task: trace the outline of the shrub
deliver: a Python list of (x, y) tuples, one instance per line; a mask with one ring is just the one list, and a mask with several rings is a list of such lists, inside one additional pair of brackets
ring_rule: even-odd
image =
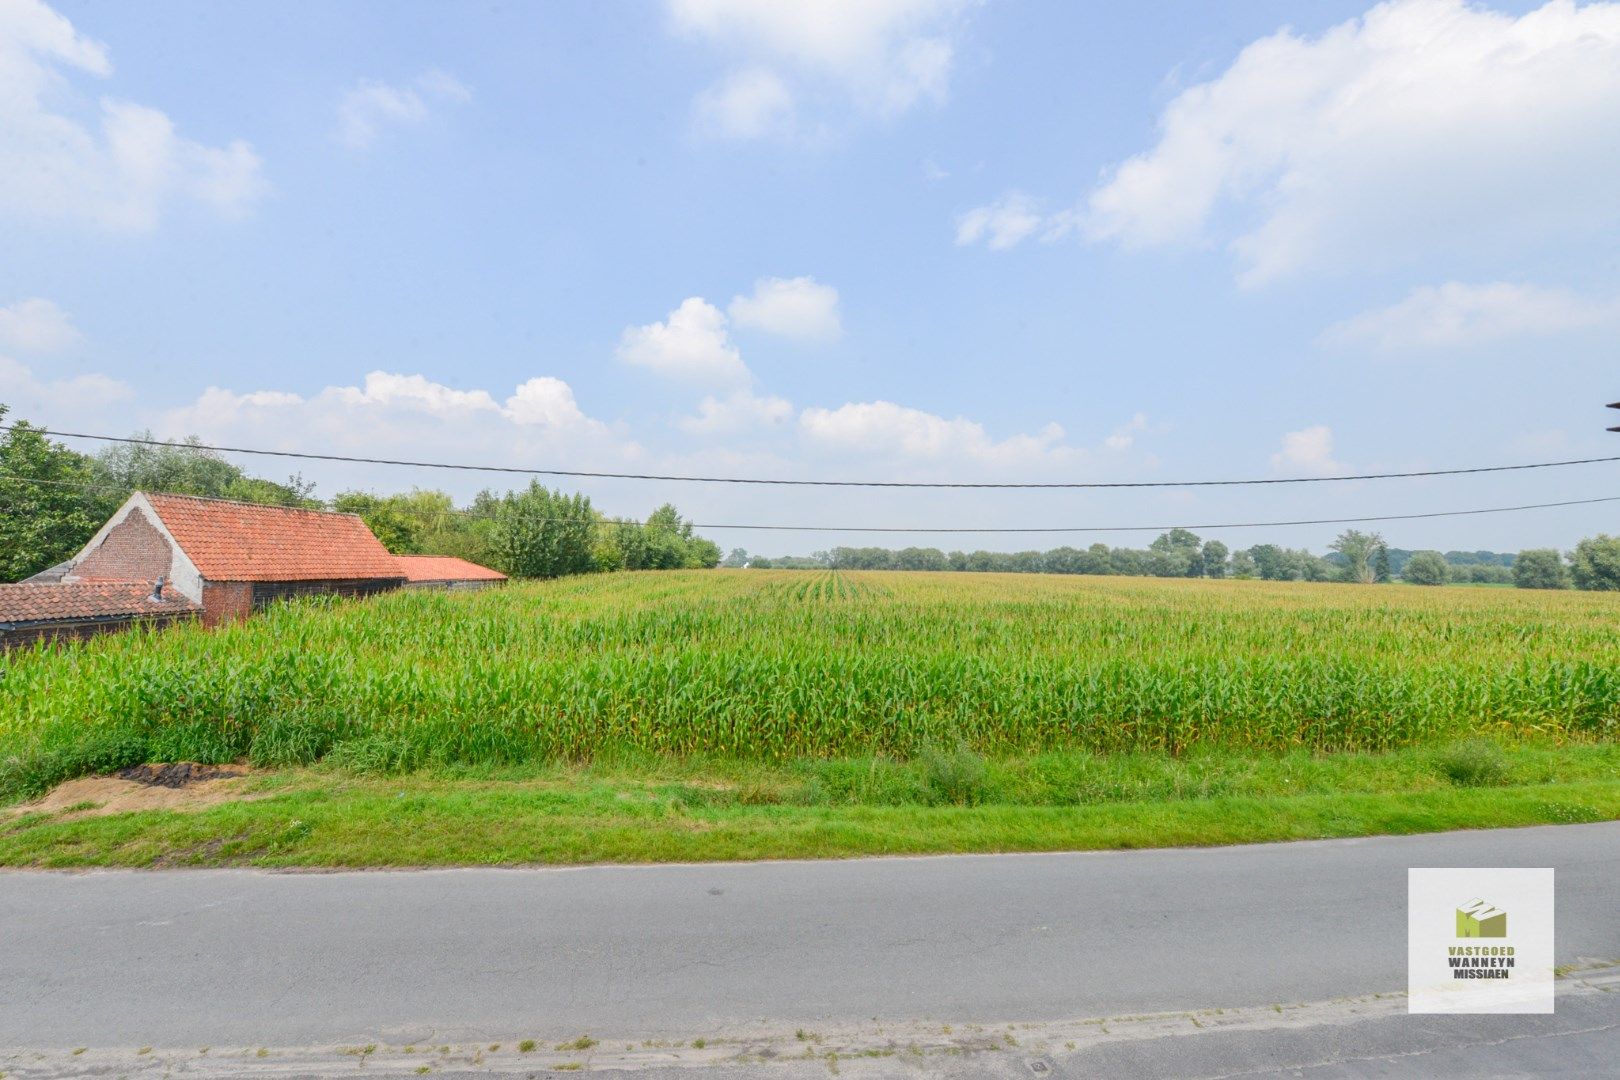
[(1509, 763), (1498, 744), (1484, 740), (1473, 740), (1441, 749), (1435, 756), (1437, 768), (1446, 779), (1458, 786), (1486, 786), (1502, 784), (1509, 779)]

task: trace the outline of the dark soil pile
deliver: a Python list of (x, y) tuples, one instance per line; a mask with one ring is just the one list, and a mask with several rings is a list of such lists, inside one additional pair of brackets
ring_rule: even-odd
[(178, 788), (194, 783), (243, 775), (247, 771), (243, 766), (200, 764), (185, 762), (158, 764), (144, 764), (123, 769), (116, 774), (118, 778), (155, 786)]

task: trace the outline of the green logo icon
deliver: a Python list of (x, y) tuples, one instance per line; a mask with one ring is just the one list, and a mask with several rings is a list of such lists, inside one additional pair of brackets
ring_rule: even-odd
[(1507, 915), (1505, 911), (1491, 905), (1479, 898), (1474, 898), (1456, 910), (1456, 933), (1458, 938), (1502, 938), (1507, 936)]

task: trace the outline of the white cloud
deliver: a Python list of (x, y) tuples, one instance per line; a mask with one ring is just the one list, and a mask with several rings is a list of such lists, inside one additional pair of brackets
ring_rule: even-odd
[(0, 4), (0, 163), (0, 211), (22, 218), (78, 220), (123, 233), (154, 229), (166, 206), (180, 200), (198, 201), (226, 214), (243, 211), (266, 191), (259, 158), (244, 140), (214, 148), (179, 136), (165, 112), (105, 95), (93, 120), (62, 111), (71, 72), (106, 79), (113, 71), (105, 46), (79, 34), (68, 20), (38, 0), (6, 0)]
[(287, 391), (265, 390), (240, 393), (210, 386), (193, 405), (173, 416), (187, 416), (209, 426), (218, 426), (219, 418), (237, 415), (246, 410), (305, 410), (326, 413), (389, 415), (424, 415), (437, 418), (503, 420), (518, 426), (540, 427), (553, 431), (602, 435), (608, 433), (608, 426), (583, 414), (567, 382), (551, 377), (535, 377), (521, 384), (502, 402), (485, 389), (461, 390), (433, 381), (422, 375), (376, 371), (367, 373), (361, 386), (328, 386), (312, 399)]
[(742, 65), (698, 97), (697, 109), (705, 127), (718, 134), (741, 137), (792, 133), (806, 105), (824, 112), (848, 111), (877, 118), (897, 116), (924, 102), (940, 103), (946, 97), (954, 51), (951, 39), (958, 17), (970, 0), (820, 0), (814, 3), (784, 3), (777, 0), (667, 0), (671, 25), (678, 34), (711, 42), (740, 60)]
[(7, 420), (28, 419), (39, 424), (61, 426), (64, 415), (77, 415), (98, 410), (131, 397), (133, 392), (128, 384), (100, 373), (90, 373), (63, 378), (49, 379), (40, 378), (27, 366), (11, 358), (0, 356), (0, 400), (13, 408)]
[(351, 149), (362, 150), (372, 146), (385, 127), (421, 124), (431, 116), (431, 105), (437, 103), (461, 104), (471, 100), (471, 90), (451, 76), (439, 70), (428, 70), (407, 85), (394, 85), (378, 80), (362, 79), (344, 93), (338, 105), (338, 124), (335, 137)]
[(732, 73), (699, 95), (694, 106), (701, 125), (708, 133), (725, 137), (748, 138), (786, 134), (791, 130), (794, 116), (794, 103), (791, 91), (775, 73), (762, 68), (746, 68)]
[(834, 450), (924, 462), (956, 460), (996, 464), (1010, 464), (1069, 458), (1083, 453), (1063, 444), (1064, 431), (1057, 423), (1049, 424), (1033, 434), (1019, 434), (1000, 441), (993, 439), (981, 424), (963, 417), (948, 419), (925, 411), (881, 401), (846, 404), (836, 409), (806, 408), (799, 417), (800, 430), (813, 442)]
[(72, 324), (67, 313), (51, 301), (41, 298), (29, 298), (0, 309), (0, 345), (23, 352), (36, 354), (63, 351), (82, 343), (84, 337)]
[(1122, 451), (1132, 447), (1138, 434), (1148, 429), (1148, 419), (1145, 413), (1138, 412), (1126, 423), (1115, 428), (1104, 441), (1105, 448), (1115, 451)]
[(1334, 445), (1331, 428), (1325, 425), (1315, 425), (1300, 430), (1286, 433), (1283, 437), (1281, 450), (1270, 458), (1274, 467), (1280, 471), (1310, 475), (1332, 475), (1345, 471), (1345, 467), (1333, 458)]
[[(421, 375), (372, 371), (357, 385), (333, 385), (309, 396), (274, 388), (242, 392), (211, 386), (189, 404), (160, 413), (153, 426), (162, 436), (199, 435), (207, 442), (355, 456), (506, 465), (558, 462), (582, 468), (609, 467), (639, 460), (642, 450), (613, 426), (584, 414), (566, 382), (545, 376), (529, 379), (503, 397), (485, 389), (455, 389)], [(395, 470), (336, 463), (308, 462), (300, 466), (328, 492), (358, 485), (397, 489), (413, 479)], [(506, 486), (523, 482), (522, 478), (498, 478), (472, 473), (421, 473), (414, 480), (468, 495), (484, 485)]]
[(972, 209), (958, 217), (955, 242), (959, 247), (975, 244), (983, 240), (992, 250), (1004, 250), (1015, 246), (1046, 225), (1037, 203), (1029, 197), (1019, 192), (1008, 192), (991, 204)]
[(784, 336), (810, 340), (833, 340), (841, 335), (842, 329), (838, 305), (840, 297), (836, 288), (818, 283), (811, 277), (797, 277), (791, 279), (767, 278), (756, 281), (752, 296), (734, 296), (728, 308), (730, 316), (737, 326), (753, 328)]
[(1466, 251), (1522, 254), (1527, 245), (1588, 238), (1620, 221), (1620, 141), (1596, 134), (1620, 130), (1620, 4), (1555, 1), (1516, 18), (1457, 0), (1391, 0), (1314, 38), (1284, 30), (1250, 44), (1218, 78), (1184, 89), (1163, 110), (1154, 147), (1121, 163), (1076, 208), (1048, 219), (1043, 236), (1071, 232), (1132, 247), (1225, 241), (1239, 259), (1241, 281), (1251, 285), (1310, 270), (1390, 263)]
[(1514, 337), (1553, 334), (1620, 322), (1620, 299), (1594, 299), (1568, 290), (1502, 282), (1479, 284), (1448, 282), (1441, 285), (1418, 287), (1396, 304), (1360, 314), (1329, 327), (1321, 337), (1325, 344), (1341, 346), (1368, 345), (1381, 350), (1471, 346)]
[(738, 351), (728, 340), (726, 315), (699, 296), (687, 299), (662, 322), (627, 328), (623, 333), (617, 355), (622, 361), (665, 375), (715, 383), (745, 383), (750, 377)]
[(707, 396), (700, 402), (696, 415), (681, 417), (676, 422), (677, 428), (692, 434), (709, 435), (738, 434), (763, 429), (781, 427), (793, 418), (794, 408), (788, 400), (774, 396), (757, 396), (747, 390), (740, 390), (724, 398)]

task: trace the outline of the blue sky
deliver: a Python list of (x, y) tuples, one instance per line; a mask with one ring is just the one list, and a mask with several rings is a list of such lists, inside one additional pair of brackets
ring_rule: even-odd
[[(1600, 404), (1620, 397), (1614, 347), (1620, 307), (1620, 4), (1096, 4), (950, 0), (772, 3), (724, 0), (554, 5), (83, 3), (0, 0), (0, 402), (47, 426), (121, 434), (141, 427), (242, 445), (503, 464), (812, 478), (1134, 480), (1311, 475), (1620, 454)], [(1128, 525), (1422, 512), (1617, 494), (1610, 465), (1505, 476), (1205, 491), (975, 494), (749, 489), (606, 481), (582, 485), (605, 511), (640, 515), (668, 499), (698, 521), (854, 525)], [(1383, 525), (1396, 546), (1515, 550), (1617, 529), (1612, 506)], [(1003, 548), (1148, 541), (1152, 534), (1022, 538), (710, 533), (724, 545), (777, 554), (849, 542)], [(304, 468), (323, 492), (439, 485), (466, 498), (478, 477), (332, 465)], [(1323, 548), (1334, 527), (1206, 534)]]

